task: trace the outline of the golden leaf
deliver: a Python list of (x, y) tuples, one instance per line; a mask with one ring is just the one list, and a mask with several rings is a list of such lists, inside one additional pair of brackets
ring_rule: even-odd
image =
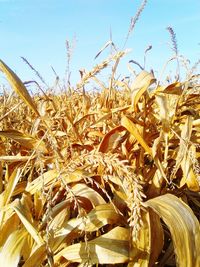
[(0, 61), (0, 69), (6, 76), (9, 82), (13, 89), (23, 100), (36, 114), (37, 116), (41, 116), (40, 115), (33, 100), (27, 90), (24, 84), (23, 83), (15, 73), (1, 60)]
[(89, 262), (93, 264), (111, 264), (124, 263), (129, 260), (129, 240), (130, 232), (128, 229), (120, 227), (116, 227), (109, 232), (101, 236), (86, 243), (80, 243), (69, 246), (60, 251), (55, 257), (55, 262), (57, 262), (60, 257), (64, 257), (68, 260), (72, 262), (78, 262), (80, 263)]
[(163, 220), (169, 229), (172, 237), (177, 264), (179, 266), (196, 267), (200, 267), (200, 226), (199, 222), (192, 211), (189, 206), (185, 204), (182, 200), (171, 194), (166, 194), (161, 196), (151, 199), (145, 202), (145, 205), (153, 209)]

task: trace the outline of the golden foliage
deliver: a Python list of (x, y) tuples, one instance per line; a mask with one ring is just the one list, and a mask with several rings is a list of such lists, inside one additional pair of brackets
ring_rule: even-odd
[[(121, 57), (125, 56), (125, 52), (119, 52), (93, 68), (91, 72), (83, 73), (82, 78), (76, 89), (71, 88), (69, 93), (52, 94), (47, 92), (44, 96), (35, 96), (31, 97), (23, 83), (5, 63), (1, 61), (0, 66), (17, 95), (0, 95), (0, 266), (78, 266), (107, 265), (111, 264), (122, 266), (159, 266), (170, 265), (200, 267), (200, 234), (199, 230), (200, 184), (200, 167), (199, 163), (200, 153), (199, 141), (200, 133), (199, 94), (192, 89), (199, 87), (194, 81), (174, 82), (166, 86), (156, 85), (154, 75), (143, 70), (132, 83), (116, 80), (114, 73)], [(100, 71), (113, 61), (115, 66), (108, 89), (95, 77)], [(90, 93), (80, 89), (92, 79), (102, 86), (103, 92)]]

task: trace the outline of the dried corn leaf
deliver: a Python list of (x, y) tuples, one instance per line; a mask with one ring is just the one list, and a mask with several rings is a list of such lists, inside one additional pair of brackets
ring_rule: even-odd
[(13, 232), (12, 232), (6, 241), (0, 252), (0, 266), (13, 267), (18, 267), (18, 263), (19, 263), (21, 255), (21, 251), (25, 241), (26, 236), (26, 232), (24, 230), (20, 231), (21, 230), (17, 230)]
[(11, 234), (13, 232), (18, 229), (20, 220), (19, 219), (17, 215), (13, 213), (10, 217), (6, 219), (3, 225), (0, 229), (0, 247), (4, 247), (3, 246), (7, 239)]
[(93, 207), (106, 203), (102, 196), (96, 191), (93, 189), (89, 187), (85, 184), (81, 183), (74, 185), (71, 190), (71, 191), (68, 195), (69, 198), (74, 197), (72, 196), (82, 197), (86, 198), (92, 203)]
[(33, 223), (30, 222), (26, 216), (26, 214), (24, 210), (24, 208), (21, 204), (20, 201), (16, 201), (14, 206), (13, 207), (14, 210), (18, 216), (25, 227), (26, 229), (35, 241), (39, 246), (44, 244), (44, 241), (40, 234), (33, 224)]
[(40, 266), (46, 257), (47, 254), (46, 249), (46, 244), (42, 244), (44, 245), (40, 245), (38, 248), (37, 247), (31, 255), (25, 262), (23, 266), (24, 267), (33, 267)]
[(176, 173), (181, 165), (182, 162), (184, 158), (188, 152), (187, 151), (188, 147), (188, 143), (190, 140), (192, 132), (192, 123), (193, 119), (192, 116), (188, 116), (185, 122), (185, 123), (182, 127), (180, 142), (176, 159), (176, 164), (171, 175), (171, 179), (175, 178), (173, 177)]
[(98, 150), (103, 153), (105, 153), (109, 151), (114, 148), (114, 145), (115, 141), (116, 141), (122, 137), (122, 135), (120, 133), (125, 130), (123, 126), (117, 126), (117, 127), (113, 129), (105, 135), (99, 146), (99, 149)]
[(182, 201), (175, 196), (170, 194), (166, 194), (149, 200), (144, 204), (149, 207), (150, 207), (161, 217), (168, 227), (171, 233), (175, 251), (177, 264), (179, 266), (196, 267), (200, 266), (200, 226), (198, 221), (193, 212), (188, 205), (187, 205)]
[(69, 246), (60, 251), (55, 257), (55, 262), (59, 262), (58, 261), (60, 257), (64, 257), (68, 260), (72, 262), (86, 263), (87, 262), (94, 264), (115, 264), (128, 262), (129, 258), (129, 244), (130, 232), (128, 229), (120, 227), (116, 227), (109, 232), (101, 236), (86, 243), (80, 243)]
[(30, 160), (30, 158), (33, 159), (35, 158), (35, 156), (29, 157), (31, 156), (23, 156), (17, 155), (15, 156), (0, 156), (0, 161), (13, 162), (22, 162)]
[[(53, 218), (51, 214), (52, 221), (49, 224), (48, 226), (51, 231), (53, 229), (54, 232), (59, 229), (61, 229), (61, 228), (65, 222), (69, 220), (70, 214), (70, 208), (68, 207), (67, 209), (67, 205), (68, 206), (70, 206), (68, 202), (63, 209), (59, 210), (59, 212), (55, 213), (53, 213)], [(59, 202), (58, 206), (60, 204)]]
[(136, 126), (130, 119), (125, 116), (123, 116), (121, 120), (121, 125), (125, 127), (136, 139), (144, 149), (146, 152), (152, 156), (152, 151), (150, 147), (148, 145), (144, 139), (140, 134)]
[(44, 152), (42, 153), (47, 153), (47, 150), (45, 144), (42, 140), (39, 140), (32, 136), (33, 135), (23, 133), (19, 131), (11, 129), (8, 130), (0, 131), (0, 136), (4, 137), (9, 138), (19, 143), (23, 146), (29, 149), (33, 149), (37, 151)]
[(136, 78), (131, 86), (132, 96), (132, 101), (134, 108), (135, 112), (139, 111), (138, 110), (138, 103), (140, 98), (145, 92), (149, 87), (149, 86), (155, 82), (155, 77), (151, 74), (153, 73), (149, 73), (146, 71), (142, 71)]
[(50, 170), (44, 173), (40, 176), (27, 185), (26, 190), (28, 192), (35, 195), (36, 191), (41, 191), (43, 187), (49, 184), (55, 180), (59, 175), (56, 169), (52, 169), (54, 170)]
[(55, 232), (55, 237), (66, 236), (73, 231), (77, 229), (82, 231), (91, 232), (96, 231), (102, 227), (108, 224), (112, 224), (117, 223), (117, 221), (123, 222), (123, 216), (116, 212), (112, 204), (102, 204), (102, 205), (96, 206), (87, 216), (80, 218), (76, 218), (69, 220), (71, 221), (66, 222), (63, 228)]
[[(137, 239), (134, 239), (134, 240), (131, 247), (130, 254), (131, 261), (128, 265), (128, 267), (147, 267), (154, 266), (157, 259), (162, 250), (163, 244), (163, 230), (161, 225), (159, 216), (154, 212), (150, 210), (149, 212), (142, 212), (141, 215), (142, 224), (138, 232)], [(155, 247), (155, 243), (156, 241), (156, 245)]]
[(37, 116), (41, 116), (40, 115), (33, 100), (27, 90), (25, 86), (16, 74), (1, 60), (0, 61), (0, 69), (6, 76), (9, 82), (13, 89), (23, 100), (36, 114)]
[(84, 170), (80, 169), (76, 169), (75, 171), (64, 174), (62, 176), (63, 181), (68, 184), (78, 182), (85, 178), (86, 177), (90, 177), (94, 174), (92, 174)]
[(178, 82), (177, 82), (170, 84), (170, 85), (165, 88), (164, 87), (163, 93), (169, 94), (178, 95), (180, 96), (183, 92), (182, 85), (183, 87), (182, 83)]
[(10, 177), (9, 176), (9, 180), (6, 186), (6, 187), (5, 191), (0, 194), (0, 208), (1, 208), (9, 203), (10, 200), (14, 190), (21, 176), (21, 169), (19, 168), (15, 168)]
[[(187, 184), (188, 188), (192, 191), (200, 192), (200, 186), (198, 178), (199, 174), (198, 175), (199, 164), (195, 156), (196, 154), (196, 149), (194, 145), (190, 145), (188, 149), (186, 154), (185, 154), (183, 159), (181, 162), (181, 167), (183, 172), (183, 176), (180, 182), (180, 185), (181, 187)], [(195, 171), (196, 169), (196, 173)]]

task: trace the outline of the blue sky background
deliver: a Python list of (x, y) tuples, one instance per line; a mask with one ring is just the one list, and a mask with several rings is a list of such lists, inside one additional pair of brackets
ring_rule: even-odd
[[(0, 58), (17, 73), (23, 81), (37, 79), (33, 71), (22, 61), (21, 56), (25, 57), (40, 73), (50, 86), (54, 83), (55, 77), (50, 67), (52, 65), (62, 80), (66, 77), (67, 59), (66, 40), (71, 41), (75, 36), (76, 40), (72, 60), (70, 65), (72, 74), (71, 79), (73, 85), (79, 80), (79, 74), (78, 70), (84, 68), (88, 70), (108, 56), (110, 49), (106, 49), (95, 61), (94, 57), (101, 48), (110, 38), (110, 30), (111, 28), (113, 41), (118, 48), (122, 48), (130, 24), (130, 20), (135, 14), (142, 1), (136, 0), (42, 0), (0, 0)], [(132, 59), (137, 61), (143, 63), (144, 52), (148, 45), (152, 45), (152, 50), (148, 52), (146, 70), (154, 69), (156, 74), (159, 74), (163, 66), (172, 55), (170, 36), (165, 27), (171, 26), (176, 34), (179, 53), (190, 59), (192, 66), (200, 57), (200, 0), (149, 0), (125, 47), (133, 50), (123, 60), (119, 68), (121, 75), (130, 75), (127, 66), (127, 62)], [(5, 82), (4, 74), (0, 74), (0, 82)], [(101, 78), (104, 79), (107, 73), (103, 73)], [(168, 67), (173, 70), (173, 63)], [(135, 70), (139, 70), (137, 66), (134, 66)]]

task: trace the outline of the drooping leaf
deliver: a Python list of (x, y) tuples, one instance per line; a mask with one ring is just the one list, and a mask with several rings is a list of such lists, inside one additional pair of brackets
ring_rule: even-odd
[(178, 151), (176, 159), (176, 164), (171, 175), (171, 180), (173, 179), (176, 173), (181, 165), (182, 162), (184, 157), (185, 157), (188, 152), (187, 153), (188, 147), (188, 141), (190, 140), (192, 132), (192, 120), (193, 122), (192, 116), (188, 116), (185, 123), (182, 127), (181, 133), (180, 144), (178, 148)]
[(17, 231), (12, 232), (6, 241), (0, 252), (0, 266), (13, 267), (18, 267), (18, 264), (20, 260), (22, 247), (23, 247), (27, 233), (23, 230), (22, 231), (18, 230), (15, 230)]
[[(72, 190), (72, 194), (75, 196), (77, 196), (81, 197), (86, 198), (92, 203), (93, 207), (106, 203), (102, 196), (96, 191), (93, 189), (89, 187), (85, 184), (81, 183), (77, 183), (79, 184), (74, 185), (71, 190)], [(69, 192), (68, 197), (71, 197), (71, 193), (70, 194)]]
[(40, 245), (38, 248), (37, 247), (31, 255), (25, 262), (23, 266), (24, 267), (31, 267), (40, 266), (44, 260), (47, 254), (46, 251), (47, 253), (46, 249), (46, 245), (44, 244)]
[(5, 192), (4, 190), (0, 195), (0, 208), (1, 208), (9, 203), (10, 200), (13, 192), (21, 176), (21, 168), (15, 168), (12, 173), (6, 186)]
[(0, 229), (0, 247), (4, 247), (3, 246), (7, 239), (11, 234), (13, 232), (18, 229), (20, 220), (19, 219), (17, 215), (13, 213), (10, 217), (5, 220), (4, 223)]
[(200, 226), (199, 222), (190, 207), (181, 200), (175, 196), (171, 194), (167, 194), (151, 199), (145, 202), (146, 206), (152, 208), (163, 220), (169, 229), (172, 237), (177, 264), (179, 266), (196, 267), (200, 266)]
[(12, 139), (13, 140), (19, 143), (23, 146), (29, 149), (35, 149), (36, 151), (40, 151), (46, 153), (47, 153), (47, 148), (46, 150), (45, 144), (43, 141), (36, 138), (29, 134), (25, 134), (19, 131), (11, 129), (8, 130), (0, 131), (0, 136), (1, 136)]
[(55, 262), (59, 261), (60, 257), (64, 257), (68, 260), (72, 262), (76, 262), (83, 263), (88, 261), (93, 264), (115, 264), (128, 262), (129, 258), (129, 244), (130, 232), (128, 229), (120, 227), (116, 227), (109, 232), (101, 236), (86, 243), (80, 243), (69, 246), (60, 251), (55, 257)]
[(152, 155), (152, 151), (151, 149), (143, 138), (140, 134), (133, 122), (127, 117), (125, 116), (123, 116), (121, 122), (122, 126), (124, 126), (136, 139), (141, 145), (148, 154)]
[(45, 186), (52, 182), (52, 181), (58, 177), (58, 171), (55, 169), (51, 170), (50, 170), (44, 173), (27, 185), (26, 190), (28, 192), (32, 194), (35, 194), (36, 191), (41, 191), (43, 186)]
[(140, 226), (137, 237), (136, 239), (133, 239), (132, 245), (130, 251), (130, 257), (131, 261), (129, 262), (128, 267), (149, 267), (154, 266), (157, 259), (162, 250), (163, 244), (163, 230), (161, 225), (159, 216), (154, 212), (150, 210), (148, 211), (143, 211), (141, 214), (142, 225)]
[(148, 72), (143, 70), (136, 78), (131, 86), (132, 96), (132, 101), (134, 108), (135, 112), (139, 111), (137, 106), (140, 98), (149, 87), (149, 86), (155, 82), (155, 78), (152, 74)]
[[(197, 173), (198, 169), (198, 162), (196, 158), (196, 149), (194, 145), (190, 145), (187, 150), (187, 151), (184, 155), (183, 159), (181, 162), (181, 167), (183, 172), (183, 176), (181, 180), (180, 181), (180, 186), (184, 186), (186, 184), (191, 191), (194, 191), (199, 192), (200, 190), (200, 184), (198, 180), (198, 176), (199, 174)], [(195, 170), (196, 168), (196, 172), (195, 174)]]
[(55, 232), (55, 237), (68, 235), (69, 233), (77, 229), (82, 231), (91, 232), (96, 231), (102, 227), (108, 224), (113, 224), (119, 222), (117, 221), (123, 222), (123, 216), (116, 212), (112, 204), (103, 204), (98, 206), (96, 206), (88, 215), (83, 218), (74, 218), (69, 221), (65, 223), (63, 228)]
[(25, 86), (18, 76), (1, 60), (0, 61), (0, 69), (6, 76), (8, 81), (12, 87), (14, 91), (18, 94), (27, 105), (35, 112), (37, 116), (41, 116), (40, 115), (33, 100), (27, 90)]
[(182, 85), (183, 87), (182, 83), (178, 82), (174, 82), (176, 83), (173, 83), (166, 87), (163, 91), (163, 93), (169, 94), (178, 95), (180, 96), (183, 92)]
[(121, 132), (125, 130), (123, 126), (117, 126), (117, 127), (113, 129), (105, 135), (99, 146), (99, 151), (103, 153), (107, 153), (106, 152), (116, 148), (117, 144), (115, 146), (115, 142), (120, 141), (120, 137), (122, 140), (122, 136)]
[(25, 214), (24, 209), (20, 202), (21, 201), (16, 201), (15, 205), (13, 207), (14, 210), (18, 216), (25, 227), (26, 229), (38, 245), (41, 245), (45, 243), (39, 232), (35, 227), (28, 219)]

